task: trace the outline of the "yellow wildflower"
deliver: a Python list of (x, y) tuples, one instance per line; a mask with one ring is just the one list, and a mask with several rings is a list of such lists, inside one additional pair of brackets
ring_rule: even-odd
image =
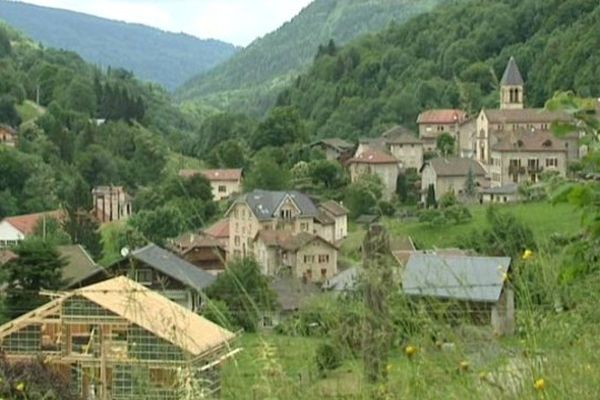
[(406, 346), (404, 350), (405, 353), (408, 358), (412, 358), (417, 352), (417, 348), (409, 345), (410, 346)]
[(523, 254), (522, 256), (522, 260), (528, 260), (533, 257), (533, 252), (531, 250), (527, 249), (526, 249)]
[(459, 365), (459, 370), (462, 371), (468, 371), (470, 366), (469, 362), (467, 361), (461, 361)]
[(543, 378), (540, 378), (535, 381), (533, 386), (535, 390), (539, 391), (543, 391), (545, 388), (545, 382)]
[(502, 282), (505, 283), (509, 280), (509, 276), (508, 273), (504, 272), (502, 275)]
[(19, 382), (15, 387), (15, 389), (19, 392), (23, 392), (25, 390), (25, 386), (24, 382)]
[(479, 379), (482, 380), (486, 380), (490, 378), (490, 373), (485, 371), (483, 371), (479, 373)]
[(387, 364), (386, 369), (386, 370), (388, 373), (391, 372), (392, 368), (392, 365), (391, 364)]

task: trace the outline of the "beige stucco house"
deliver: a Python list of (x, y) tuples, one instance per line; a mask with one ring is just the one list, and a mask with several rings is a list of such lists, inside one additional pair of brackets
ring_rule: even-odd
[(424, 111), (418, 116), (417, 123), (419, 130), (419, 138), (423, 141), (424, 145), (425, 151), (435, 151), (438, 137), (445, 133), (449, 134), (457, 140), (460, 126), (467, 118), (466, 112), (458, 109), (435, 109)]
[(210, 182), (214, 200), (218, 201), (229, 198), (234, 195), (241, 193), (242, 191), (243, 169), (208, 169), (206, 170), (182, 170), (178, 173), (180, 177), (187, 178), (201, 174)]
[(351, 180), (353, 182), (359, 181), (360, 177), (366, 174), (373, 174), (378, 176), (382, 182), (384, 187), (384, 191), (383, 195), (384, 199), (389, 200), (395, 194), (397, 185), (397, 179), (400, 172), (400, 168), (399, 161), (392, 155), (384, 151), (371, 148), (359, 148), (359, 149), (354, 157), (348, 161)]
[(235, 257), (243, 257), (253, 255), (253, 242), (258, 232), (262, 230), (274, 230), (289, 231), (295, 234), (302, 232), (313, 234), (315, 229), (314, 219), (320, 214), (318, 208), (308, 196), (296, 191), (270, 191), (256, 190), (239, 197), (232, 205), (226, 213), (226, 217), (229, 218), (229, 242), (228, 247), (229, 255)]
[(491, 162), (489, 169), (492, 187), (500, 187), (512, 183), (518, 184), (526, 182), (535, 183), (539, 181), (541, 174), (545, 171), (554, 171), (562, 176), (566, 176), (567, 172), (568, 151), (567, 142), (557, 138), (549, 132), (533, 132), (529, 133), (516, 134), (514, 139), (505, 138), (491, 147)]
[(263, 269), (262, 274), (270, 276), (280, 275), (282, 270), (290, 272), (294, 277), (303, 279), (308, 282), (324, 282), (337, 274), (337, 260), (338, 250), (336, 246), (317, 235), (304, 232), (296, 234), (288, 231), (261, 230), (254, 239), (255, 257)]
[(485, 185), (486, 172), (480, 163), (475, 160), (464, 158), (435, 158), (424, 163), (421, 169), (422, 179), (422, 201), (425, 202), (429, 186), (433, 185), (437, 201), (445, 194), (449, 192), (454, 192), (457, 196), (464, 193), (469, 171), (472, 171), (476, 184), (480, 187)]
[(129, 218), (133, 213), (132, 199), (125, 191), (123, 187), (119, 186), (102, 186), (94, 188), (92, 191), (93, 203), (93, 214), (101, 223), (125, 220)]
[(418, 170), (421, 166), (423, 162), (424, 142), (404, 126), (396, 125), (382, 134), (379, 138), (364, 138), (359, 140), (359, 144), (355, 155), (359, 155), (368, 150), (375, 150), (390, 154), (398, 161), (398, 165), (403, 169), (413, 169)]
[(344, 206), (339, 203), (335, 201), (327, 201), (319, 205), (319, 210), (324, 214), (328, 216), (333, 222), (333, 236), (331, 242), (336, 243), (343, 239), (347, 237), (348, 233), (348, 225), (347, 221), (349, 212)]

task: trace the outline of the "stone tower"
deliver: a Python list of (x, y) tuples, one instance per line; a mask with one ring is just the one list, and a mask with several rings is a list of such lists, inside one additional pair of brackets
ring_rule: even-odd
[(515, 109), (524, 109), (524, 81), (514, 58), (512, 56), (509, 61), (500, 83), (500, 109), (506, 110)]

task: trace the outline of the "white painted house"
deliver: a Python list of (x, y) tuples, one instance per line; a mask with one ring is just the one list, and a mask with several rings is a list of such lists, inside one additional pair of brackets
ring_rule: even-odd
[(19, 242), (32, 235), (39, 224), (44, 222), (44, 218), (49, 219), (57, 219), (61, 216), (59, 211), (53, 211), (51, 212), (23, 215), (19, 216), (7, 217), (0, 222), (0, 249), (12, 247), (18, 244)]

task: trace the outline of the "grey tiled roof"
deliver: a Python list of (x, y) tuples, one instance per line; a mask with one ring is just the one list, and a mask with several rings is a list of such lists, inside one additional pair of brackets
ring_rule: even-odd
[(274, 213), (287, 196), (289, 196), (301, 212), (301, 216), (306, 217), (318, 217), (319, 211), (313, 201), (307, 196), (297, 191), (273, 191), (255, 190), (242, 196), (238, 201), (243, 201), (248, 205), (256, 217), (260, 220), (270, 219), (274, 217)]
[(89, 276), (102, 271), (102, 268), (97, 265), (83, 247), (79, 245), (67, 245), (63, 246), (59, 246), (57, 249), (60, 255), (65, 258), (67, 263), (63, 269), (62, 277), (66, 286), (76, 283)]
[(211, 285), (216, 279), (216, 277), (202, 270), (172, 253), (153, 244), (152, 244), (131, 252), (131, 257), (165, 274), (187, 286), (196, 290), (200, 291)]
[(466, 158), (458, 158), (454, 157), (448, 158), (439, 157), (428, 161), (423, 165), (429, 164), (436, 173), (437, 176), (467, 176), (470, 169), (471, 169), (475, 177), (486, 175), (485, 171), (481, 164), (475, 160)]
[(402, 277), (403, 291), (408, 295), (433, 297), (447, 299), (493, 303), (499, 300), (504, 284), (503, 275), (509, 271), (511, 259), (507, 257), (479, 257), (457, 256), (444, 256), (436, 254), (422, 253), (413, 253), (409, 259)]
[(511, 57), (504, 73), (501, 81), (501, 85), (514, 86), (524, 86), (524, 81), (514, 58), (515, 57)]
[(333, 277), (327, 280), (323, 285), (323, 289), (339, 292), (346, 290), (354, 290), (358, 281), (360, 271), (358, 267), (351, 267), (339, 273)]
[(338, 151), (343, 152), (341, 151), (351, 150), (355, 147), (354, 144), (340, 138), (326, 138), (328, 139), (323, 139), (312, 144), (313, 146), (323, 144), (330, 147), (335, 149)]

